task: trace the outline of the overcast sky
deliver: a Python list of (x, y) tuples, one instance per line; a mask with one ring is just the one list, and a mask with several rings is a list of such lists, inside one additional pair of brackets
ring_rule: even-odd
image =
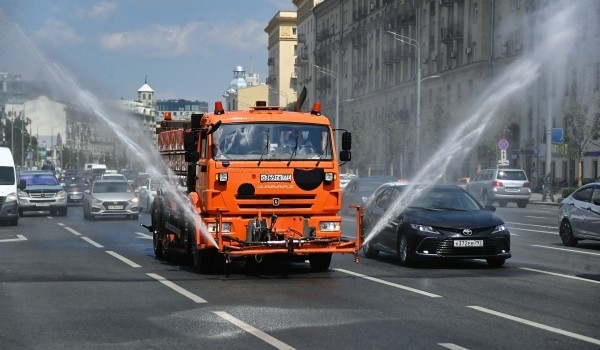
[[(263, 30), (279, 10), (296, 10), (291, 0), (1, 0), (0, 6), (0, 28), (5, 40), (0, 40), (0, 71), (23, 75), (27, 80), (36, 68), (22, 64), (9, 64), (7, 52), (7, 42), (30, 40), (46, 61), (57, 62), (83, 85), (89, 84), (116, 98), (134, 99), (146, 76), (149, 84), (154, 90), (157, 99), (181, 98), (205, 101), (210, 105), (216, 100), (223, 100), (222, 94), (232, 80), (234, 67), (241, 64), (247, 72), (259, 72), (261, 82), (265, 82), (268, 72), (267, 34)], [(6, 28), (11, 25), (16, 27), (19, 35), (11, 34)]]

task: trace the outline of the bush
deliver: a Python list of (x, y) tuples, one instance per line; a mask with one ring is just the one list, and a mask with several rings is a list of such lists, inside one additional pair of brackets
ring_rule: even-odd
[(575, 191), (577, 190), (577, 187), (566, 187), (562, 189), (562, 198), (566, 198)]

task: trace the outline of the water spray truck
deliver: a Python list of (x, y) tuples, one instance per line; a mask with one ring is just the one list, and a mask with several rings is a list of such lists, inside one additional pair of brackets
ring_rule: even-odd
[(213, 113), (193, 114), (190, 120), (172, 120), (168, 111), (157, 129), (159, 150), (166, 166), (167, 178), (179, 182), (179, 186), (166, 186), (158, 190), (151, 211), (152, 224), (146, 227), (152, 232), (154, 252), (157, 258), (167, 258), (174, 252), (187, 254), (198, 272), (206, 272), (219, 261), (229, 263), (235, 258), (259, 263), (265, 258), (282, 258), (294, 261), (309, 261), (312, 269), (318, 271), (328, 270), (333, 254), (353, 254), (357, 263), (360, 244), (360, 233), (357, 227), (355, 240), (342, 236), (342, 220), (339, 215), (342, 199), (339, 177), (339, 162), (350, 161), (351, 134), (342, 129), (341, 151), (337, 155), (334, 132), (327, 117), (321, 115), (320, 104), (315, 102), (310, 113), (300, 111), (302, 96), (292, 112), (281, 107), (267, 106), (263, 100), (247, 111), (225, 111), (221, 102), (216, 102)]

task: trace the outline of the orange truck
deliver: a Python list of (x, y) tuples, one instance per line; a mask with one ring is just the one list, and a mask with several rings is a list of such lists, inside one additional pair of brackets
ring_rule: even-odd
[(214, 112), (192, 115), (190, 120), (171, 120), (168, 113), (157, 130), (159, 150), (167, 167), (168, 178), (179, 180), (179, 186), (173, 186), (173, 180), (157, 191), (151, 210), (152, 224), (146, 227), (153, 233), (154, 252), (157, 258), (169, 257), (171, 253), (179, 252), (188, 255), (196, 271), (205, 272), (217, 263), (230, 263), (234, 258), (257, 262), (274, 257), (309, 262), (312, 270), (321, 271), (329, 269), (332, 253), (353, 254), (357, 262), (360, 243), (358, 228), (354, 239), (342, 236), (342, 218), (338, 215), (342, 201), (338, 162), (350, 161), (351, 133), (342, 130), (341, 150), (337, 155), (334, 132), (328, 119), (320, 113), (320, 104), (315, 103), (311, 112), (290, 111), (258, 101), (256, 106), (247, 111), (224, 111), (221, 102), (216, 102)]

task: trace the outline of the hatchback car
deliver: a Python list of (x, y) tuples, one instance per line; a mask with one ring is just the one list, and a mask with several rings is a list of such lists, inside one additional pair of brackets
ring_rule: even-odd
[(492, 204), (496, 202), (502, 207), (506, 206), (508, 202), (515, 202), (519, 208), (524, 208), (528, 205), (531, 195), (530, 183), (525, 172), (521, 169), (492, 168), (480, 171), (466, 186), (468, 192), (476, 198), (481, 200), (483, 204)]
[(585, 239), (600, 240), (600, 183), (596, 182), (582, 186), (562, 201), (559, 206), (558, 222), (559, 228), (559, 234), (564, 245), (572, 247), (577, 245), (578, 241)]
[(25, 181), (27, 188), (18, 191), (19, 203), (19, 215), (22, 216), (24, 212), (31, 211), (49, 211), (51, 215), (67, 216), (67, 198), (65, 189), (61, 185), (53, 172), (47, 171), (22, 171), (19, 175), (19, 181)]
[[(367, 258), (375, 258), (382, 252), (398, 255), (402, 265), (409, 265), (417, 259), (485, 259), (490, 266), (502, 266), (507, 258), (511, 257), (509, 232), (503, 220), (494, 214), (495, 207), (489, 205), (485, 208), (473, 197), (460, 187), (453, 185), (434, 185), (419, 188), (403, 184), (386, 187), (365, 209), (362, 230), (363, 252)], [(410, 193), (404, 190), (411, 189)]]
[(396, 181), (396, 178), (391, 176), (373, 176), (362, 178), (358, 177), (353, 179), (347, 184), (342, 193), (342, 206), (341, 213), (348, 214), (352, 213), (356, 210), (349, 207), (352, 205), (359, 205), (364, 207), (368, 199), (379, 186), (387, 182)]
[(138, 198), (129, 184), (123, 181), (119, 181), (97, 180), (91, 185), (91, 189), (85, 191), (83, 206), (83, 211), (84, 219), (94, 219), (98, 217), (125, 216), (137, 220), (139, 215)]

